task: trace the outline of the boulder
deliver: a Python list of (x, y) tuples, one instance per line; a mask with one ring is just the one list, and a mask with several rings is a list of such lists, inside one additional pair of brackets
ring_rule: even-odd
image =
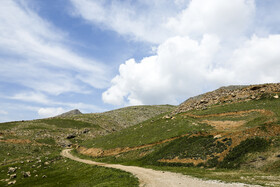
[(72, 139), (76, 137), (76, 135), (72, 134), (70, 136), (69, 134), (66, 138), (68, 139)]
[(16, 180), (8, 182), (8, 185), (12, 185), (16, 183)]
[(8, 174), (12, 174), (12, 173), (16, 172), (17, 168), (18, 167), (9, 167), (8, 170)]
[(32, 177), (31, 176), (31, 175), (30, 171), (24, 172), (23, 170), (22, 174), (24, 178)]
[(11, 174), (10, 177), (10, 179), (13, 179), (17, 177), (17, 175), (15, 174)]

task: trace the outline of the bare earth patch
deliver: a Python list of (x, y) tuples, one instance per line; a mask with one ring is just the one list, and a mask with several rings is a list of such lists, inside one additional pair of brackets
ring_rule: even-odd
[(253, 110), (238, 111), (234, 112), (230, 112), (214, 114), (198, 115), (193, 114), (189, 113), (185, 113), (181, 115), (183, 115), (195, 118), (200, 118), (215, 117), (230, 116), (234, 116), (238, 115), (239, 116), (246, 115), (253, 112), (257, 112), (262, 114), (266, 116), (273, 116), (275, 115), (272, 111), (263, 109), (251, 109)]
[(238, 128), (246, 123), (246, 121), (245, 120), (237, 121), (217, 121), (203, 120), (202, 123), (207, 123), (209, 125), (214, 127), (215, 129), (224, 131), (225, 130), (233, 130)]
[(8, 143), (17, 144), (26, 144), (33, 143), (28, 139), (8, 139), (4, 140), (0, 140), (0, 142)]

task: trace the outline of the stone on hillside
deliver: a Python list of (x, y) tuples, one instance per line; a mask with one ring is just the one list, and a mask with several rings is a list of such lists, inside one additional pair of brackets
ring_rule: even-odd
[(23, 171), (22, 174), (24, 178), (31, 177), (31, 175), (30, 171), (26, 172)]
[(10, 174), (10, 179), (13, 179), (17, 177), (17, 174), (12, 174), (11, 176)]
[(65, 138), (69, 139), (72, 139), (76, 137), (76, 135), (72, 134), (73, 135), (69, 135)]
[(89, 129), (84, 129), (82, 133), (84, 133), (84, 134), (89, 132)]
[(9, 175), (10, 174), (14, 173), (17, 169), (17, 167), (9, 167), (8, 170)]
[(8, 182), (8, 185), (12, 185), (16, 183), (16, 180)]
[(176, 115), (176, 114), (188, 111), (194, 109), (205, 109), (211, 105), (229, 103), (234, 103), (242, 101), (258, 100), (261, 99), (262, 95), (267, 93), (269, 94), (273, 94), (275, 95), (274, 98), (279, 98), (278, 94), (274, 94), (275, 93), (280, 92), (280, 83), (273, 83), (269, 84), (240, 86), (234, 86), (222, 87), (216, 90), (187, 99), (186, 101), (180, 104), (177, 108), (177, 109), (172, 112), (172, 116)]

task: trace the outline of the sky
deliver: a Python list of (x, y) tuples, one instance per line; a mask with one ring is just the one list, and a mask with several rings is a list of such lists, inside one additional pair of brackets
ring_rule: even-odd
[(138, 105), (171, 104), (177, 105), (190, 97), (228, 85), (254, 84), (280, 82), (280, 0), (274, 0), (93, 0), (0, 0), (0, 122), (23, 120), (29, 120), (54, 116), (73, 109), (79, 109), (82, 113), (101, 112), (127, 106)]

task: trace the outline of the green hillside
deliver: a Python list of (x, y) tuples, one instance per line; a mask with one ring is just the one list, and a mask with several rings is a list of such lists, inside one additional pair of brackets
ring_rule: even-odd
[[(59, 154), (63, 148), (70, 146), (78, 141), (83, 141), (114, 132), (143, 121), (156, 115), (172, 111), (175, 106), (167, 105), (161, 106), (141, 106), (129, 107), (103, 113), (85, 114), (74, 115), (27, 121), (18, 121), (14, 122), (0, 123), (0, 186), (4, 186), (10, 182), (16, 181), (15, 186), (84, 186), (110, 186), (113, 184), (117, 186), (138, 186), (138, 180), (130, 174), (119, 170), (90, 166), (62, 158)], [(18, 168), (16, 172), (8, 173), (9, 168), (14, 168)], [(24, 178), (23, 172), (30, 172), (30, 177)], [(16, 179), (10, 176), (16, 174)]]
[[(265, 95), (257, 100), (242, 101), (234, 103), (228, 103), (210, 106), (205, 110), (190, 110), (185, 112), (169, 115), (160, 115), (133, 126), (117, 132), (90, 140), (82, 142), (76, 153), (84, 154), (91, 157), (95, 160), (104, 162), (119, 163), (130, 165), (136, 165), (191, 174), (198, 177), (207, 178), (272, 186), (280, 180), (280, 99), (274, 97), (275, 94), (269, 95)], [(230, 171), (234, 173), (231, 178), (229, 176)], [(89, 149), (90, 151), (84, 147), (97, 149)], [(212, 173), (219, 173), (215, 175)], [(256, 178), (252, 177), (254, 174)]]
[[(120, 186), (138, 186), (138, 181), (131, 174), (117, 170), (107, 169), (79, 164), (59, 156), (60, 151), (66, 147), (74, 147), (73, 154), (86, 158), (104, 162), (138, 166), (183, 173), (201, 178), (221, 180), (228, 182), (238, 182), (268, 186), (280, 186), (280, 101), (279, 97), (280, 89), (279, 84), (268, 84), (268, 85), (225, 87), (189, 99), (177, 107), (169, 105), (149, 106), (134, 106), (101, 113), (81, 114), (77, 112), (51, 118), (28, 121), (9, 122), (0, 124), (0, 186), (16, 180), (16, 185), (25, 186), (32, 184), (36, 186), (42, 186), (69, 185), (68, 177), (72, 179), (70, 184), (90, 186), (96, 185), (103, 186), (109, 186), (114, 183)], [(22, 168), (12, 173), (8, 173), (9, 167)], [(31, 176), (24, 179), (24, 172), (30, 172)], [(90, 180), (86, 175), (91, 175), (95, 180)], [(11, 174), (16, 174), (18, 178), (12, 178)], [(56, 179), (55, 175), (61, 175), (60, 179)]]

